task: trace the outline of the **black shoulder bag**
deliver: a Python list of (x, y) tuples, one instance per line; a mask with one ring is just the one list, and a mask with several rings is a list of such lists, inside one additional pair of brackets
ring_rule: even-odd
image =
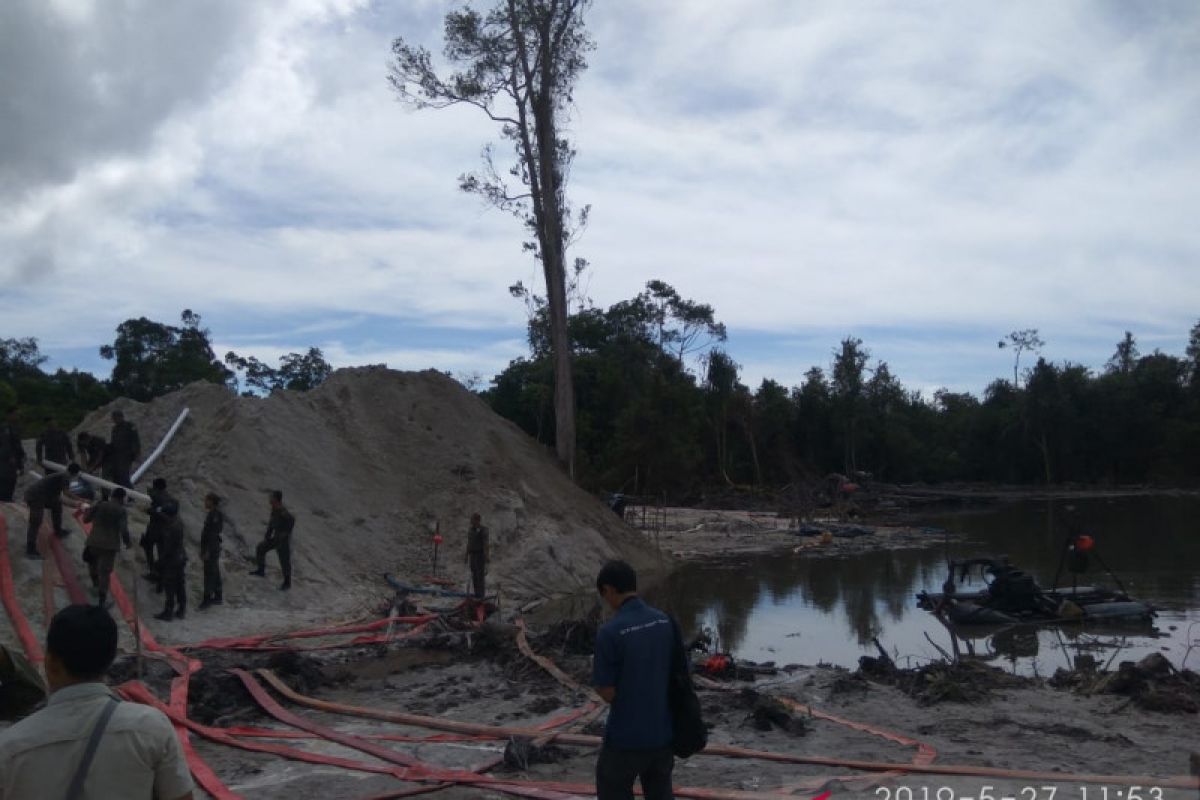
[(672, 615), (670, 619), (673, 632), (672, 662), (668, 686), (668, 699), (674, 732), (672, 746), (675, 755), (685, 759), (704, 749), (707, 743), (707, 729), (703, 721), (700, 703), (694, 688), (678, 622)]

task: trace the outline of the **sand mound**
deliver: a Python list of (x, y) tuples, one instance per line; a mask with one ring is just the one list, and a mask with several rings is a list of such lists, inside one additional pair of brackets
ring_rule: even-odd
[[(469, 515), (478, 510), (491, 532), (493, 559), (488, 586), (502, 588), (505, 604), (591, 588), (597, 568), (608, 558), (623, 557), (645, 570), (658, 563), (645, 539), (563, 475), (548, 451), (453, 380), (435, 371), (410, 374), (369, 366), (338, 371), (322, 386), (310, 392), (281, 392), (266, 398), (238, 398), (219, 386), (199, 383), (146, 404), (122, 399), (88, 417), (79, 429), (108, 436), (108, 412), (120, 407), (139, 428), (147, 454), (186, 405), (192, 413), (163, 456), (138, 483), (143, 491), (154, 477), (164, 476), (179, 500), (189, 539), (189, 585), (193, 598), (201, 586), (197, 551), (204, 493), (214, 491), (222, 496), (234, 529), (225, 534), (226, 609), (206, 612), (205, 621), (243, 603), (264, 609), (264, 624), (274, 623), (272, 611), (305, 610), (307, 616), (328, 618), (365, 609), (388, 591), (380, 576), (386, 571), (414, 583), (431, 572), (433, 526), (439, 521), (444, 536), (438, 571), (465, 586), (465, 538)], [(279, 487), (297, 520), (294, 544), (296, 590), (281, 594), (274, 555), (268, 556), (269, 582), (246, 576), (248, 560), (266, 525), (269, 512), (265, 492)], [(197, 625), (189, 619), (187, 639), (195, 638)]]

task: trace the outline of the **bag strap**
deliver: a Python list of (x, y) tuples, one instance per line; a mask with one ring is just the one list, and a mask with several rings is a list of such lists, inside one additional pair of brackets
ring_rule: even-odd
[(83, 756), (76, 770), (66, 795), (66, 800), (79, 800), (82, 796), (83, 785), (98, 748), (100, 740), (119, 702), (116, 698), (110, 695), (109, 701), (100, 716), (92, 731)]

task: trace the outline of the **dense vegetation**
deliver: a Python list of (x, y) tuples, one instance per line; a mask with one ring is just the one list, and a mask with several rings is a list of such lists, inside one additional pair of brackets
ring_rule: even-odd
[(46, 360), (35, 338), (0, 339), (0, 408), (18, 407), (18, 419), (24, 436), (35, 436), (43, 429), (46, 416), (68, 429), (78, 424), (89, 412), (121, 395), (144, 402), (171, 392), (198, 380), (222, 384), (235, 392), (244, 387), (246, 394), (266, 394), (279, 389), (308, 389), (320, 384), (332, 371), (319, 349), (311, 348), (305, 353), (290, 353), (281, 357), (278, 369), (251, 358), (227, 352), (223, 364), (213, 351), (210, 331), (202, 326), (200, 315), (184, 309), (178, 327), (142, 318), (126, 320), (116, 328), (114, 341), (99, 348), (100, 357), (115, 362), (110, 376), (105, 381), (80, 370), (48, 372), (41, 369)]
[[(1200, 322), (1193, 328), (1185, 355), (1139, 352), (1134, 336), (1126, 332), (1101, 370), (1040, 359), (1019, 370), (1022, 353), (1028, 362), (1042, 344), (1035, 330), (1015, 331), (1001, 343), (1014, 353), (1014, 379), (997, 378), (978, 396), (941, 390), (930, 398), (906, 389), (884, 361), (872, 361), (866, 344), (848, 336), (832, 352), (829, 365), (811, 367), (800, 386), (788, 387), (766, 378), (754, 390), (739, 381), (739, 366), (724, 348), (725, 332), (710, 306), (683, 299), (671, 286), (654, 280), (637, 296), (604, 309), (587, 304), (570, 316), (578, 413), (578, 478), (591, 489), (686, 498), (716, 487), (778, 488), (838, 472), (866, 471), (886, 481), (1127, 484), (1151, 481), (1187, 486), (1200, 480)], [(331, 371), (319, 348), (283, 356), (277, 368), (232, 352), (218, 360), (199, 315), (184, 310), (178, 326), (141, 318), (120, 324), (113, 342), (99, 349), (115, 365), (107, 380), (77, 370), (48, 373), (35, 339), (0, 339), (0, 406), (18, 405), (24, 434), (36, 436), (46, 415), (69, 427), (117, 395), (146, 401), (201, 379), (256, 394), (317, 386)], [(530, 303), (529, 356), (512, 361), (482, 394), (492, 407), (549, 446), (555, 434), (552, 368), (546, 306), (518, 285), (513, 291)]]
[[(1188, 485), (1200, 478), (1200, 324), (1193, 328), (1185, 358), (1156, 351), (1142, 356), (1132, 334), (1126, 333), (1109, 362), (1098, 373), (1082, 365), (1041, 360), (1018, 372), (1022, 352), (1032, 355), (1042, 344), (1035, 331), (1013, 331), (1000, 345), (1014, 351), (1014, 380), (998, 378), (980, 396), (939, 390), (930, 398), (906, 389), (884, 361), (873, 362), (863, 341), (850, 336), (838, 344), (828, 367), (812, 366), (800, 387), (787, 387), (767, 378), (753, 390), (739, 381), (739, 367), (721, 347), (725, 329), (714, 321), (711, 308), (681, 300), (671, 287), (653, 281), (642, 294), (604, 310), (587, 306), (571, 317), (570, 332), (576, 355), (580, 480), (592, 488), (682, 498), (714, 486), (780, 487), (831, 473), (865, 471), (887, 481), (1127, 484), (1154, 481)], [(494, 408), (543, 442), (552, 440), (554, 427), (543, 308), (534, 303), (529, 328), (531, 356), (514, 360), (483, 394)]]

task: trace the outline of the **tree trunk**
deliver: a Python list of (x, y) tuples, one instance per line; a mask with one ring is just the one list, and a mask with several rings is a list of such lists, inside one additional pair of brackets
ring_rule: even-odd
[(547, 252), (543, 255), (549, 301), (551, 333), (555, 378), (555, 419), (556, 423), (555, 442), (557, 455), (571, 477), (575, 478), (575, 456), (576, 434), (571, 352), (567, 326), (566, 296), (564, 275), (561, 267), (555, 267), (555, 262), (561, 265), (561, 253), (552, 259)]
[(1042, 453), (1045, 473), (1046, 484), (1050, 485), (1052, 481), (1051, 462), (1047, 439), (1044, 431), (1037, 441), (1039, 448)]
[(750, 447), (755, 475), (756, 486), (761, 487), (763, 483), (761, 467), (754, 433), (751, 423), (747, 420), (743, 418), (743, 426)]
[[(534, 133), (537, 143), (537, 174), (540, 179), (540, 203), (535, 195), (534, 202), (546, 286), (555, 379), (556, 454), (571, 477), (575, 477), (576, 432), (571, 350), (568, 329), (568, 313), (565, 268), (565, 243), (563, 213), (562, 178), (558, 166), (558, 142), (552, 84), (550, 52), (543, 52), (541, 60), (541, 87), (530, 96), (534, 120)], [(541, 37), (544, 51), (549, 45), (549, 30)]]

